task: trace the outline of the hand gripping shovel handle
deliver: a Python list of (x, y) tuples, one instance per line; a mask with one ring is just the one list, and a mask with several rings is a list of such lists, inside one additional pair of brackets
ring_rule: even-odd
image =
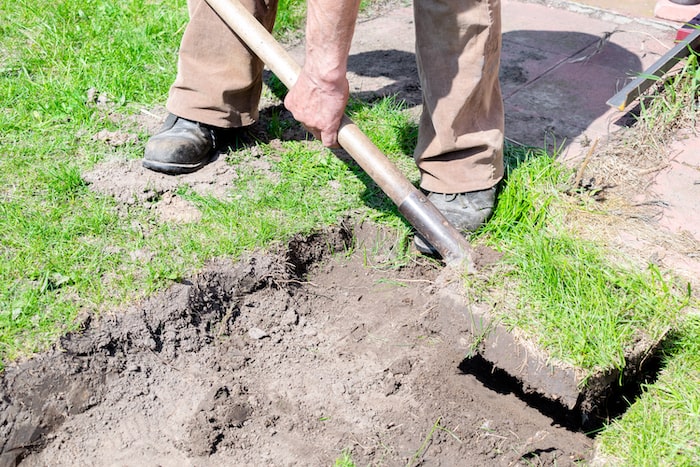
[[(347, 116), (344, 116), (338, 134), (339, 143), (390, 198), (397, 205), (399, 210), (417, 231), (421, 233), (440, 254), (447, 264), (464, 263), (469, 272), (473, 272), (474, 266), (471, 256), (472, 249), (462, 234), (454, 228), (420, 190), (414, 187), (408, 180)], [(271, 35), (238, 0), (205, 0), (222, 19), (237, 35), (270, 69), (289, 89), (296, 83), (301, 68), (276, 41)]]

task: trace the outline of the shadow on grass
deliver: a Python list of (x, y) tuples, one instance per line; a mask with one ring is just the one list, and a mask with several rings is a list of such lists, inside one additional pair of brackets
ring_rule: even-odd
[[(283, 141), (291, 141), (312, 140), (313, 136), (294, 120), (290, 112), (282, 104), (267, 107), (261, 110), (259, 123), (255, 133), (255, 138), (259, 143), (266, 144), (276, 139)], [(365, 191), (361, 194), (361, 198), (368, 207), (390, 215), (400, 216), (397, 208), (374, 181), (359, 165), (348, 152), (342, 149), (331, 149), (331, 152), (365, 185)], [(408, 122), (393, 126), (393, 131), (400, 151), (410, 157), (416, 144), (418, 127), (416, 123)], [(265, 83), (278, 99), (283, 100), (287, 92), (285, 85), (272, 73), (265, 72)], [(366, 100), (359, 99), (354, 96), (348, 106), (350, 112), (370, 107), (384, 98), (376, 95), (368, 95)], [(409, 226), (408, 222), (404, 221), (405, 225)]]
[[(290, 112), (285, 109), (283, 105), (279, 104), (261, 110), (259, 123), (255, 137), (261, 143), (268, 143), (276, 138), (282, 141), (301, 140), (309, 140), (313, 138), (299, 123), (294, 120)], [(411, 226), (399, 213), (397, 206), (389, 199), (383, 191), (344, 149), (332, 149), (333, 154), (366, 186), (361, 198), (368, 207), (389, 215), (400, 217), (407, 228)], [(508, 175), (524, 162), (546, 154), (541, 149), (524, 146), (506, 141), (504, 151), (505, 176), (500, 185), (507, 183)], [(411, 121), (393, 125), (392, 130), (400, 153), (406, 154), (406, 157), (411, 157), (417, 142), (418, 124)], [(359, 96), (354, 94), (348, 106), (349, 113), (357, 113), (385, 99), (395, 99), (409, 106), (414, 104), (402, 100), (401, 95), (384, 96), (376, 93), (366, 93)], [(283, 100), (287, 92), (286, 86), (272, 73), (265, 71), (264, 82), (277, 99)], [(383, 76), (384, 72), (374, 74)]]

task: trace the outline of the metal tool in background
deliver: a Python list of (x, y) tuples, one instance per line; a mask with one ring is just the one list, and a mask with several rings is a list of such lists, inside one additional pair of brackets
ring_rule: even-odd
[[(442, 213), (427, 199), (369, 139), (348, 117), (344, 115), (338, 134), (339, 143), (397, 206), (400, 212), (410, 223), (439, 253), (447, 264), (463, 263), (468, 272), (474, 272), (475, 268), (472, 257), (472, 248), (461, 233), (449, 223)], [(301, 68), (270, 34), (238, 0), (205, 0), (222, 19), (238, 36), (270, 69), (288, 88), (292, 87), (298, 78)]]
[(694, 28), (690, 34), (689, 34), (659, 59), (641, 75), (629, 83), (622, 89), (607, 101), (608, 105), (616, 108), (621, 111), (625, 109), (629, 104), (640, 96), (645, 91), (683, 58), (690, 54), (689, 47), (697, 51), (700, 47), (700, 29)]

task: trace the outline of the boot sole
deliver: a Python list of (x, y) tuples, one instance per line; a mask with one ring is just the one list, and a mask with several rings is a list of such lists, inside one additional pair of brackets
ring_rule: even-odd
[(145, 159), (142, 160), (142, 166), (150, 170), (171, 175), (189, 174), (199, 170), (213, 160), (213, 152), (208, 157), (197, 163), (193, 164), (182, 164), (162, 162)]

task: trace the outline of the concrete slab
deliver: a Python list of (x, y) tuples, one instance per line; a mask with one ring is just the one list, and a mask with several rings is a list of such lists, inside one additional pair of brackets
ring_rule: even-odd
[(654, 17), (654, 9), (656, 5), (656, 0), (578, 0), (578, 2), (587, 5), (610, 11), (614, 11), (626, 15), (634, 17), (645, 17), (650, 18)]
[(654, 26), (628, 18), (612, 22), (575, 11), (539, 4), (507, 0), (503, 1), (503, 34), (502, 79), (506, 109), (506, 137), (524, 144), (542, 146), (546, 140), (550, 149), (563, 145), (563, 157), (574, 158), (584, 155), (588, 142), (604, 136), (615, 130), (613, 123), (620, 116), (606, 105), (606, 101), (630, 80), (654, 62), (674, 44), (675, 28), (662, 24)]
[(501, 64), (500, 75), (501, 87), (503, 95), (506, 100), (525, 87), (531, 84), (540, 77), (568, 59), (568, 55), (553, 53), (544, 53), (535, 47), (518, 43), (509, 39), (504, 39), (504, 48), (503, 59)]
[(671, 152), (674, 156), (667, 167), (658, 173), (654, 180), (652, 190), (660, 194), (665, 204), (662, 217), (659, 222), (660, 225), (675, 233), (687, 233), (700, 241), (700, 215), (698, 207), (700, 206), (700, 135), (700, 125), (693, 134), (684, 135), (685, 137), (674, 142), (671, 148)]
[[(606, 134), (608, 130), (607, 122), (598, 120), (608, 112), (605, 102), (614, 91), (615, 83), (619, 77), (615, 70), (600, 65), (584, 65), (580, 63), (565, 63), (548, 73), (546, 79), (538, 80), (528, 87), (527, 92), (520, 91), (507, 99), (507, 115), (506, 135), (516, 141), (533, 146), (542, 146), (545, 139), (549, 150), (563, 145), (563, 156), (578, 155), (582, 140), (593, 140)], [(590, 75), (595, 74), (602, 81), (597, 85), (591, 86)], [(537, 127), (537, 122), (542, 122), (543, 116), (548, 123), (546, 127)], [(589, 87), (588, 92), (579, 92)]]
[(537, 0), (519, 0), (523, 2), (543, 5), (554, 8), (573, 12), (585, 15), (589, 17), (603, 20), (612, 24), (625, 24), (632, 21), (645, 23), (651, 27), (658, 27), (661, 25), (678, 25), (676, 23), (655, 17), (653, 11), (657, 0)]
[(700, 4), (692, 5), (685, 5), (672, 2), (669, 0), (658, 0), (654, 9), (654, 15), (659, 18), (681, 23), (689, 21), (699, 14), (700, 14)]

